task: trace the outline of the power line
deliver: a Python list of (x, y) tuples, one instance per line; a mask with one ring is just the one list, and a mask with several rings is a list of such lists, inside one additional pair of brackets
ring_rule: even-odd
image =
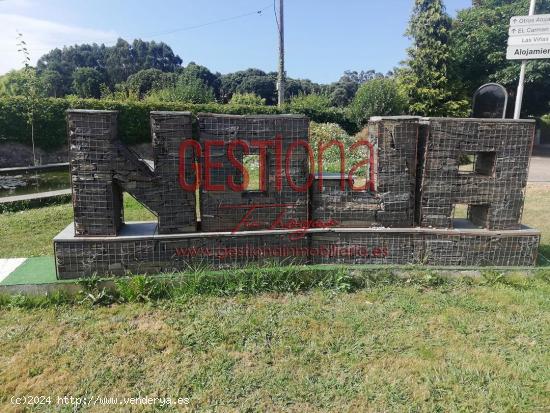
[[(262, 15), (264, 11), (271, 7), (271, 2), (264, 7), (250, 12), (237, 15), (219, 19), (204, 23), (196, 25), (173, 29), (165, 31), (149, 34), (135, 35), (131, 35), (128, 37), (139, 38), (146, 38), (155, 36), (171, 34), (201, 28), (207, 26), (239, 19), (250, 16), (255, 15)], [(112, 42), (107, 42), (101, 43), (107, 46), (114, 45), (116, 44), (116, 40)], [(54, 49), (32, 49), (34, 52), (49, 51)], [(73, 44), (85, 43), (87, 41), (77, 41)]]
[(238, 15), (230, 17), (220, 19), (205, 23), (197, 25), (190, 26), (182, 28), (169, 30), (167, 31), (159, 32), (147, 35), (145, 36), (153, 36), (169, 34), (195, 29), (215, 24), (229, 21), (234, 20), (253, 15), (260, 15), (266, 10), (272, 6), (269, 4), (261, 9)]

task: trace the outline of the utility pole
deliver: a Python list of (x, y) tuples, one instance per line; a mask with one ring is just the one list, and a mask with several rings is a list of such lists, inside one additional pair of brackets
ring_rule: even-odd
[(278, 77), (277, 87), (278, 91), (278, 106), (282, 106), (284, 104), (285, 88), (285, 76), (284, 53), (284, 9), (283, 0), (279, 0), (279, 17), (277, 23), (278, 23), (279, 39), (279, 54)]
[[(524, 87), (526, 67), (527, 61), (523, 60), (521, 65), (520, 76), (517, 91), (516, 101), (515, 102), (514, 119), (520, 119), (520, 116), (524, 91)], [(535, 10), (536, 0), (531, 0), (529, 13), (529, 17), (535, 14)]]

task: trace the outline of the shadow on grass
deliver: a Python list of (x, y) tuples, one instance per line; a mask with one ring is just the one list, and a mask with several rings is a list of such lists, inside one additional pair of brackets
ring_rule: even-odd
[(540, 267), (550, 267), (550, 244), (541, 244), (539, 248), (539, 250), (537, 262), (537, 266)]

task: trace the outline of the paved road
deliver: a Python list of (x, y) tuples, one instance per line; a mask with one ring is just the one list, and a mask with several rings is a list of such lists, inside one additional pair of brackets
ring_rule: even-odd
[(531, 159), (528, 181), (534, 183), (550, 183), (550, 145), (544, 145), (542, 146), (536, 146), (533, 151), (533, 155)]

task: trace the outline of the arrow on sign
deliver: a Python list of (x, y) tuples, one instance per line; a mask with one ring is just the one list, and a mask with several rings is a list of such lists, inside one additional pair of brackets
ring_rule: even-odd
[(527, 25), (546, 24), (550, 24), (550, 14), (542, 14), (544, 15), (522, 16), (513, 16), (510, 20), (510, 24), (513, 26), (523, 26)]
[(509, 32), (509, 36), (525, 36), (542, 35), (546, 35), (550, 34), (550, 24), (545, 24), (543, 25), (534, 25), (526, 26), (510, 27)]

